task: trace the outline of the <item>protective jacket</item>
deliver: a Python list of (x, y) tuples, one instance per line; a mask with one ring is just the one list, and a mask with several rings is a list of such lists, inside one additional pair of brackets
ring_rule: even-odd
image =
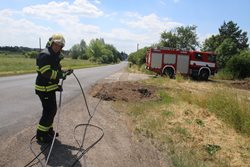
[(60, 55), (60, 51), (58, 54), (54, 53), (50, 46), (47, 48), (46, 48), (38, 55), (36, 60), (37, 70), (38, 75), (37, 75), (35, 88), (36, 92), (36, 93), (43, 92), (47, 92), (56, 91), (58, 88), (59, 79), (62, 78), (63, 78), (63, 73), (61, 70), (60, 60), (61, 61)]

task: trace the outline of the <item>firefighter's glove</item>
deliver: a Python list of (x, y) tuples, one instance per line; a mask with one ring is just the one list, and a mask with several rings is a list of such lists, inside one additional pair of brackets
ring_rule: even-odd
[(66, 74), (67, 75), (71, 75), (73, 73), (73, 69), (69, 69), (65, 72)]
[(62, 92), (63, 90), (62, 86), (60, 85), (58, 85), (58, 87), (57, 91)]
[(62, 74), (62, 79), (65, 80), (67, 76), (67, 74), (68, 73), (64, 72)]
[(61, 71), (59, 74), (59, 79), (61, 79), (65, 80), (67, 76), (66, 72)]

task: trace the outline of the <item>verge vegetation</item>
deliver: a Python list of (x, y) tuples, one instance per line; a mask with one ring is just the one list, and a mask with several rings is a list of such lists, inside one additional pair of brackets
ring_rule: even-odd
[(164, 77), (156, 77), (140, 82), (140, 84), (148, 86), (155, 86), (157, 91), (156, 93), (159, 98), (148, 101), (129, 101), (125, 103), (118, 100), (114, 105), (117, 111), (127, 113), (132, 120), (133, 124), (133, 131), (138, 137), (138, 141), (143, 140), (142, 136), (147, 138), (162, 152), (171, 157), (174, 166), (179, 167), (223, 166), (248, 166), (250, 163), (250, 109), (250, 92), (234, 88), (218, 82), (197, 82), (178, 76), (176, 80), (171, 80)]

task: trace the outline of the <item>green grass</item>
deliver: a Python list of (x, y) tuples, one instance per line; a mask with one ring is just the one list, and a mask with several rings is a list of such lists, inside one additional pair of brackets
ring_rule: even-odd
[(177, 149), (177, 153), (172, 155), (171, 157), (173, 165), (176, 167), (205, 167), (209, 166), (207, 165), (203, 162), (199, 160), (195, 159), (194, 153), (192, 151), (186, 150), (178, 150), (178, 148)]
[(178, 102), (184, 101), (190, 104), (198, 105), (199, 106), (206, 109), (211, 112), (216, 114), (218, 118), (219, 118), (229, 125), (233, 127), (236, 131), (240, 133), (249, 135), (250, 136), (250, 102), (248, 99), (247, 95), (238, 95), (238, 93), (228, 88), (214, 88), (213, 92), (207, 93), (202, 93), (204, 94), (198, 93), (196, 94), (189, 91), (183, 90), (179, 91), (175, 97), (175, 100), (180, 101)]
[(197, 160), (197, 156), (185, 147), (179, 146), (174, 146), (179, 144), (191, 139), (191, 135), (188, 130), (180, 124), (177, 125), (170, 129), (165, 129), (167, 123), (173, 119), (175, 112), (169, 110), (169, 106), (176, 102), (174, 100), (175, 98), (170, 96), (170, 94), (165, 90), (161, 90), (157, 92), (157, 93), (160, 98), (155, 101), (151, 101), (140, 103), (135, 103), (129, 104), (129, 115), (133, 118), (136, 125), (135, 132), (148, 138), (152, 140), (157, 140), (154, 143), (159, 150), (164, 150), (169, 153), (174, 166), (179, 167), (199, 167), (206, 166), (202, 160)]
[[(126, 105), (126, 110), (135, 124), (135, 133), (147, 137), (160, 150), (166, 152), (171, 158), (173, 165), (177, 167), (227, 166), (229, 166), (231, 159), (225, 156), (221, 157), (216, 155), (225, 150), (230, 150), (231, 145), (228, 148), (222, 147), (216, 143), (205, 142), (202, 146), (195, 142), (198, 135), (199, 136), (203, 129), (207, 129), (207, 127), (215, 122), (208, 122), (209, 119), (205, 116), (208, 112), (214, 113), (218, 120), (222, 120), (225, 124), (227, 129), (235, 129), (238, 135), (249, 137), (250, 135), (250, 105), (249, 96), (230, 88), (211, 85), (211, 83), (194, 82), (181, 77), (177, 80), (170, 80), (161, 76), (140, 82), (149, 85), (153, 85), (157, 87), (157, 94), (160, 98), (158, 100), (143, 102), (133, 102)], [(243, 152), (247, 160), (250, 154), (250, 153)], [(218, 129), (218, 134), (224, 133), (223, 131)], [(201, 84), (205, 84), (197, 89), (196, 87)], [(209, 138), (212, 136), (204, 136), (204, 142), (206, 137)], [(244, 148), (249, 149), (249, 145), (245, 147), (243, 143)], [(211, 87), (207, 89), (202, 89), (207, 86)], [(238, 149), (238, 145), (233, 147)], [(241, 160), (242, 164), (244, 164), (244, 160)], [(233, 152), (236, 150), (232, 148)], [(221, 136), (217, 136), (219, 139)]]
[(15, 56), (11, 57), (8, 56), (8, 57), (1, 56), (0, 59), (0, 76), (7, 75), (11, 75), (27, 73), (35, 72), (35, 59), (28, 59), (20, 56), (20, 57)]
[(226, 69), (222, 69), (224, 70), (220, 70), (213, 78), (215, 79), (230, 80), (234, 79), (234, 77), (232, 73), (228, 70)]
[(86, 68), (100, 66), (105, 64), (99, 64), (91, 62), (87, 60), (75, 59), (68, 58), (64, 58), (61, 62), (61, 63), (63, 67), (63, 68), (67, 69), (72, 68), (70, 69), (75, 69)]
[[(36, 72), (36, 61), (35, 59), (25, 58), (24, 55), (20, 54), (0, 54), (0, 76), (12, 75), (21, 74), (32, 73)], [(64, 58), (61, 62), (63, 69), (69, 69), (69, 68), (73, 69), (86, 68), (91, 67), (100, 66), (100, 64), (93, 63), (87, 60), (81, 60), (77, 59), (77, 60), (69, 58)]]
[(143, 73), (151, 75), (154, 75), (157, 74), (153, 72), (148, 70), (145, 68), (145, 64), (144, 64), (140, 66), (133, 64), (130, 63), (127, 68), (128, 72), (141, 73)]
[(227, 90), (224, 89), (220, 90), (215, 90), (208, 98), (207, 103), (206, 101), (208, 110), (214, 113), (221, 119), (229, 125), (233, 127), (236, 131), (240, 133), (249, 135), (250, 137), (250, 103), (247, 96), (240, 96), (235, 92), (231, 90)]

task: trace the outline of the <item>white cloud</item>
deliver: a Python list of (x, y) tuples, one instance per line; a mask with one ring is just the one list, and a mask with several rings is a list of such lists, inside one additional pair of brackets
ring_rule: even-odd
[(170, 20), (167, 18), (163, 18), (163, 19), (157, 16), (156, 14), (152, 13), (148, 15), (144, 16), (140, 16), (139, 14), (135, 13), (131, 13), (127, 14), (127, 16), (135, 18), (133, 20), (125, 21), (122, 22), (133, 28), (137, 28), (144, 29), (148, 31), (154, 31), (161, 32), (165, 30), (169, 30), (181, 25), (183, 25), (177, 22), (168, 21)]
[(109, 38), (117, 40), (125, 41), (129, 41), (140, 38), (140, 35), (136, 34), (135, 34), (131, 32), (127, 29), (121, 28), (115, 28), (117, 29), (112, 29), (110, 33), (105, 33), (103, 34)]
[(140, 44), (140, 48), (147, 46), (149, 46), (158, 42), (159, 42), (160, 38), (160, 34), (164, 31), (168, 31), (178, 26), (180, 26), (183, 24), (176, 22), (174, 22), (167, 18), (161, 18), (155, 14), (153, 13), (143, 16), (135, 12), (126, 12), (125, 14), (127, 18), (122, 20), (121, 22), (129, 27), (130, 31), (137, 35), (136, 37), (132, 38), (135, 44), (138, 43)]
[(95, 6), (86, 0), (76, 0), (72, 3), (74, 4), (71, 4), (67, 2), (57, 2), (53, 1), (47, 4), (43, 4), (30, 6), (23, 8), (23, 12), (26, 14), (38, 17), (40, 18), (53, 19), (53, 17), (57, 16), (58, 17), (68, 15), (74, 15), (88, 17), (98, 17), (103, 15), (103, 12), (101, 11)]
[(9, 9), (5, 9), (0, 11), (0, 15), (3, 17), (11, 17), (13, 14), (15, 12)]
[(97, 0), (94, 0), (94, 3), (99, 4), (101, 4), (101, 1)]
[(48, 27), (45, 27), (37, 25), (30, 21), (26, 19), (14, 19), (10, 16), (15, 12), (10, 10), (9, 11), (3, 10), (4, 11), (0, 11), (0, 16), (1, 14), (0, 21), (0, 28), (1, 26), (0, 32), (1, 36), (0, 41), (1, 45), (6, 46), (22, 46), (39, 47), (38, 39), (42, 36), (49, 36), (48, 34), (52, 32), (52, 29)]

